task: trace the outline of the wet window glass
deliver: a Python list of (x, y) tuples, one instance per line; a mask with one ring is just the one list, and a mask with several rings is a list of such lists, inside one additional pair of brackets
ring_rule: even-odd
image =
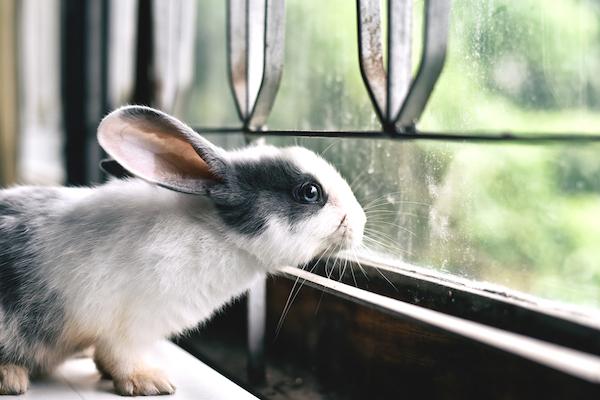
[[(309, 139), (269, 137), (269, 141), (280, 145), (301, 144), (324, 154), (347, 178), (368, 213), (367, 237), (362, 251), (376, 252), (389, 260), (496, 284), (547, 299), (574, 304), (592, 311), (600, 308), (600, 159), (598, 144), (580, 143), (541, 144), (371, 140), (367, 139)], [(540, 0), (454, 0), (452, 10), (448, 62), (418, 128), (429, 131), (452, 132), (594, 133), (600, 131), (599, 92), (600, 6), (594, 1), (564, 0), (553, 2), (551, 7)], [(285, 65), (281, 85), (267, 126), (272, 129), (376, 130), (380, 128), (359, 71), (355, 3), (344, 1), (290, 0), (286, 2), (286, 34)], [(198, 67), (196, 84), (187, 115), (204, 125), (236, 121), (232, 97), (227, 86), (225, 47), (225, 6), (214, 14), (199, 13), (198, 34), (198, 64), (214, 63), (214, 67)], [(223, 52), (207, 54), (202, 44), (211, 31), (223, 44)], [(424, 1), (415, 1), (415, 33), (420, 31), (419, 17)], [(415, 39), (415, 66), (420, 41)]]
[(600, 68), (600, 3), (596, 1), (558, 0), (550, 2), (542, 0), (453, 0), (448, 53), (445, 68), (419, 126), (422, 130), (447, 131), (514, 131), (528, 133), (600, 133), (600, 76), (597, 72)]
[(276, 139), (277, 144), (296, 142), (320, 152), (340, 170), (352, 187), (368, 216), (363, 252), (368, 258), (372, 251), (378, 253), (377, 258), (393, 265), (412, 265), (454, 274), (476, 280), (497, 284), (548, 299), (578, 304), (591, 313), (600, 306), (600, 267), (598, 260), (600, 245), (600, 160), (597, 156), (600, 144), (589, 145), (573, 144), (537, 145), (435, 142), (429, 141), (409, 142), (336, 139), (301, 139), (296, 141)]
[(286, 1), (286, 23), (285, 58), (284, 70), (280, 88), (268, 124), (270, 129), (323, 129), (340, 130), (379, 129), (379, 124), (361, 77), (358, 65), (357, 19), (355, 2), (343, 0), (315, 1), (294, 1)]
[(177, 99), (176, 114), (194, 126), (240, 126), (232, 95), (229, 86), (226, 50), (227, 50), (226, 27), (226, 2), (221, 0), (211, 0), (207, 1), (196, 1), (196, 10), (197, 14), (195, 39), (193, 65), (193, 81), (191, 87), (180, 93)]

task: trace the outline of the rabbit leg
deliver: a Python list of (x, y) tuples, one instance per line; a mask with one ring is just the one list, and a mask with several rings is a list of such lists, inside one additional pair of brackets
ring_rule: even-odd
[(112, 380), (112, 376), (111, 375), (103, 364), (101, 360), (96, 356), (96, 353), (94, 353), (93, 360), (99, 373), (100, 373), (102, 379)]
[(12, 364), (0, 364), (0, 395), (16, 395), (25, 393), (27, 391), (29, 384), (29, 375), (28, 370), (23, 367)]
[(96, 347), (94, 359), (102, 374), (112, 377), (115, 389), (118, 394), (128, 396), (138, 396), (171, 394), (175, 392), (175, 388), (162, 371), (147, 367), (138, 357), (137, 352), (120, 345), (116, 346), (106, 343), (96, 345)]
[(161, 370), (142, 367), (127, 375), (126, 377), (113, 380), (116, 391), (121, 395), (132, 396), (161, 395), (168, 394), (172, 394), (175, 392), (175, 388)]

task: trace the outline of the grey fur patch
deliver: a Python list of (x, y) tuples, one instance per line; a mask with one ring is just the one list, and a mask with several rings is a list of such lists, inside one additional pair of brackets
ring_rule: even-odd
[(116, 178), (121, 179), (130, 178), (134, 176), (122, 166), (115, 160), (109, 159), (105, 159), (100, 161), (100, 167), (103, 172)]
[(53, 189), (37, 189), (31, 191), (31, 196), (12, 196), (0, 191), (0, 304), (1, 310), (0, 317), (0, 362), (13, 362), (35, 367), (36, 359), (34, 348), (49, 347), (56, 344), (63, 328), (64, 320), (63, 304), (58, 293), (47, 287), (34, 252), (36, 227), (48, 223), (47, 218), (43, 211), (47, 206), (47, 202), (55, 199)]
[(294, 189), (299, 185), (306, 182), (319, 182), (314, 176), (304, 173), (291, 162), (279, 157), (257, 161), (246, 161), (234, 163), (230, 167), (224, 183), (216, 184), (209, 189), (208, 195), (215, 203), (218, 213), (226, 224), (247, 235), (257, 235), (264, 231), (268, 219), (274, 216), (285, 219), (293, 226), (296, 222), (304, 220), (318, 212), (328, 199), (325, 192), (321, 202), (314, 204), (305, 204), (297, 202), (293, 196)]

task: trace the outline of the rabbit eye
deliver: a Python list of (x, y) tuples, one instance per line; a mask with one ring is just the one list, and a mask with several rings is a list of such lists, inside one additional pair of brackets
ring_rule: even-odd
[(307, 182), (300, 185), (296, 188), (294, 192), (294, 196), (296, 200), (302, 203), (311, 204), (320, 202), (322, 198), (322, 191), (321, 187), (317, 184), (312, 182)]

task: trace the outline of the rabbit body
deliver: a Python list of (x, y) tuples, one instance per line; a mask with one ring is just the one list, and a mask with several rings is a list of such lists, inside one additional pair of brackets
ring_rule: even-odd
[(95, 188), (51, 188), (23, 187), (0, 191), (0, 280), (11, 287), (3, 293), (0, 309), (0, 363), (17, 364), (39, 372), (46, 372), (75, 352), (94, 344), (104, 352), (134, 352), (160, 339), (195, 326), (232, 298), (240, 294), (269, 269), (248, 252), (231, 244), (210, 203), (199, 198), (170, 191), (136, 179), (112, 182)]
[(98, 132), (99, 143), (123, 168), (137, 178), (117, 180), (92, 188), (22, 187), (0, 190), (0, 395), (25, 392), (30, 372), (47, 372), (74, 352), (93, 345), (96, 365), (105, 376), (112, 378), (117, 392), (126, 395), (172, 394), (174, 387), (163, 374), (144, 365), (142, 352), (155, 341), (197, 326), (223, 305), (249, 288), (256, 280), (284, 265), (302, 265), (319, 255), (355, 246), (361, 242), (366, 217), (350, 188), (329, 163), (307, 149), (292, 147), (255, 146), (228, 152), (211, 144), (184, 124), (156, 109), (130, 106), (114, 111), (101, 122)]

